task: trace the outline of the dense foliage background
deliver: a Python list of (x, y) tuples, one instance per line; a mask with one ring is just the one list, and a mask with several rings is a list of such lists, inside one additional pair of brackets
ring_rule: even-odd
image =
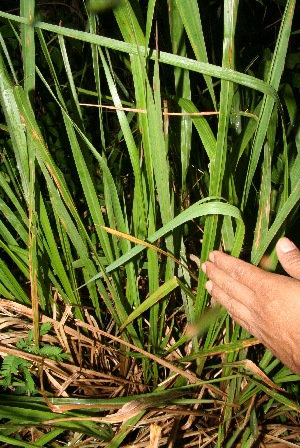
[(212, 0), (205, 2), (194, 0), (124, 0), (58, 1), (11, 0), (2, 2), (0, 14), (0, 301), (1, 313), (0, 440), (9, 446), (152, 446), (270, 446), (299, 446), (298, 378), (244, 330), (234, 324), (224, 310), (212, 306), (205, 290), (205, 276), (198, 267), (215, 247), (258, 265), (263, 258), (264, 267), (273, 271), (278, 267), (273, 245), (285, 233), (299, 245), (300, 154), (299, 105), (300, 70), (299, 9), (295, 0)]

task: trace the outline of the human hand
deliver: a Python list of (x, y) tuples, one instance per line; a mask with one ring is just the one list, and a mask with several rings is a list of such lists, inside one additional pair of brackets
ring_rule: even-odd
[(233, 319), (259, 340), (279, 359), (293, 371), (300, 375), (300, 252), (294, 244), (286, 238), (282, 238), (277, 242), (276, 249), (278, 258), (282, 266), (291, 277), (267, 272), (250, 264), (218, 251), (214, 251), (209, 254), (209, 261), (203, 263), (201, 267), (204, 273), (208, 276), (209, 280), (206, 284), (206, 288), (213, 298), (226, 308)]

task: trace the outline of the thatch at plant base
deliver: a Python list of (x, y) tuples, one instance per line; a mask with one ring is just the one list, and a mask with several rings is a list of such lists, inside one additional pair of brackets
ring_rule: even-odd
[[(134, 443), (140, 446), (160, 446), (182, 438), (186, 446), (196, 446), (200, 441), (205, 447), (216, 441), (219, 423), (226, 408), (231, 410), (232, 422), (238, 434), (245, 428), (249, 420), (253, 406), (260, 410), (254, 394), (250, 400), (240, 404), (229, 401), (228, 392), (219, 387), (225, 380), (221, 370), (216, 374), (208, 373), (202, 382), (194, 375), (195, 383), (188, 386), (173, 387), (180, 377), (176, 372), (165, 384), (159, 385), (154, 393), (143, 381), (144, 374), (133, 358), (126, 378), (121, 377), (121, 363), (126, 362), (121, 345), (123, 341), (116, 342), (116, 337), (99, 329), (94, 318), (85, 310), (87, 323), (75, 319), (69, 306), (59, 320), (41, 315), (42, 325), (52, 324), (41, 338), (41, 346), (63, 347), (69, 358), (63, 362), (53, 359), (32, 353), (34, 345), (27, 344), (24, 352), (15, 346), (28, 338), (28, 334), (32, 329), (32, 309), (14, 302), (1, 299), (0, 303), (2, 340), (0, 346), (0, 355), (26, 361), (33, 383), (41, 386), (42, 399), (34, 396), (27, 399), (14, 395), (7, 396), (1, 405), (1, 413), (8, 417), (8, 409), (13, 409), (14, 413), (5, 427), (23, 426), (21, 433), (26, 438), (27, 428), (34, 422), (39, 441), (41, 434), (48, 435), (48, 440), (64, 431), (77, 430), (85, 442), (82, 446), (93, 446), (89, 434), (97, 434), (97, 446), (106, 446), (113, 433), (108, 427), (103, 428), (103, 424), (119, 427), (118, 437), (124, 437), (135, 428), (142, 429)], [(300, 430), (291, 414), (295, 411), (300, 412), (300, 407), (287, 396), (284, 390), (271, 381), (251, 361), (235, 362), (236, 371), (232, 378), (240, 379), (243, 375), (240, 394), (254, 386), (264, 392), (261, 407), (269, 395), (282, 403), (286, 420), (284, 425), (269, 424), (268, 420), (273, 418), (274, 412), (272, 408), (257, 429), (261, 442), (270, 447), (277, 440), (296, 440), (300, 435)], [(183, 361), (176, 351), (166, 363), (171, 374), (173, 367), (192, 366), (192, 362)], [(12, 391), (27, 384), (14, 371), (7, 386)], [(219, 356), (238, 348), (233, 344), (227, 344), (210, 356), (219, 361)], [(241, 343), (239, 349), (256, 345), (258, 341), (252, 338)]]

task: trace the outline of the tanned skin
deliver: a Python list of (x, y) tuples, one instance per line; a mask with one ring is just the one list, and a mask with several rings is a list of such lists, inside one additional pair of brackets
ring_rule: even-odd
[(288, 238), (282, 238), (277, 242), (276, 249), (278, 258), (283, 268), (289, 276), (280, 275), (268, 272), (219, 251), (214, 251), (209, 254), (209, 260), (202, 264), (201, 269), (205, 272), (209, 279), (206, 284), (206, 289), (215, 300), (225, 307), (235, 322), (239, 324), (260, 341), (279, 359), (295, 373), (300, 375), (300, 251)]

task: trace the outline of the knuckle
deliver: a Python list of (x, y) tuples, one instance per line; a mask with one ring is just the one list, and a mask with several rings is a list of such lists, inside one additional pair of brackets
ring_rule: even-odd
[(287, 254), (286, 255), (286, 263), (290, 266), (294, 266), (292, 267), (299, 266), (300, 266), (300, 255), (298, 251), (293, 251)]
[(230, 295), (230, 294), (232, 291), (232, 283), (231, 279), (228, 279), (224, 280), (221, 286), (221, 288), (226, 294)]
[(226, 305), (226, 308), (229, 315), (234, 319), (235, 319), (236, 315), (236, 304), (234, 299), (229, 299)]
[(245, 268), (244, 264), (237, 263), (235, 267), (233, 269), (232, 274), (231, 274), (233, 278), (237, 279), (241, 279), (245, 276), (246, 272), (246, 266)]
[(261, 341), (261, 337), (260, 334), (255, 326), (250, 324), (251, 323), (246, 323), (244, 326), (244, 327), (248, 333), (255, 337)]

